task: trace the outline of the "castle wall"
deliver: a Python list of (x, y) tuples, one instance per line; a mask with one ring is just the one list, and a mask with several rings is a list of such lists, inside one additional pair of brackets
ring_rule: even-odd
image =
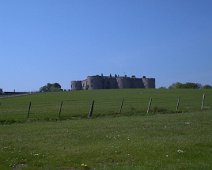
[(103, 77), (101, 76), (89, 76), (88, 75), (87, 80), (88, 89), (92, 89), (90, 90), (95, 89), (103, 89), (104, 88), (104, 84)]
[(71, 89), (74, 90), (82, 90), (82, 81), (71, 81)]
[(153, 78), (142, 78), (144, 85), (145, 88), (155, 88), (155, 79)]
[(118, 84), (116, 78), (112, 77), (104, 77), (103, 83), (104, 85), (103, 84), (104, 88), (105, 89), (114, 89), (118, 88)]
[(132, 85), (131, 80), (129, 77), (118, 77), (116, 78), (118, 85), (118, 87), (122, 89), (123, 88), (131, 88), (131, 83)]
[(141, 78), (132, 78), (131, 81), (131, 88), (144, 88), (144, 86), (143, 82)]

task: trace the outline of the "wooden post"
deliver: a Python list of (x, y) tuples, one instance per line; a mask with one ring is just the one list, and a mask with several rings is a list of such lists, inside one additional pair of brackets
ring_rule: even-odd
[(94, 107), (94, 100), (93, 100), (91, 105), (90, 110), (88, 114), (88, 118), (92, 118)]
[(120, 115), (123, 107), (124, 102), (124, 98), (123, 97), (120, 107), (119, 113)]
[(176, 112), (178, 112), (178, 110), (180, 103), (180, 97), (178, 97), (176, 108)]
[(63, 100), (60, 105), (59, 114), (58, 112), (59, 116), (59, 120), (61, 116), (61, 114), (63, 104)]
[(31, 101), (30, 101), (28, 109), (27, 118), (29, 118), (30, 111), (31, 109)]
[(150, 98), (147, 110), (147, 115), (149, 112), (151, 107), (152, 99), (153, 98)]
[(205, 109), (204, 108), (204, 103), (205, 99), (205, 95), (204, 93), (202, 99), (201, 110)]

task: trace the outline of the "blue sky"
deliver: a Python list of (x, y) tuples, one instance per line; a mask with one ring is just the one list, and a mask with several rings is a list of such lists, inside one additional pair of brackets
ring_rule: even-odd
[(58, 82), (66, 89), (70, 88), (70, 81), (84, 79), (88, 75), (95, 75), (103, 73), (105, 75), (111, 74), (144, 76), (151, 77), (155, 77), (157, 87), (164, 86), (168, 86), (175, 82), (196, 82), (204, 84), (212, 84), (212, 0), (18, 0), (0, 0), (0, 74), (1, 72), (0, 87), (5, 91), (10, 91), (14, 89), (17, 91), (33, 91), (48, 83)]

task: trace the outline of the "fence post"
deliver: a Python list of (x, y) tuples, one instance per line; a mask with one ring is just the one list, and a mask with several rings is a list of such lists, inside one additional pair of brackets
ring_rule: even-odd
[(178, 110), (180, 103), (180, 97), (178, 97), (176, 108), (176, 112), (178, 112)]
[(205, 97), (205, 93), (204, 93), (202, 98), (201, 109), (202, 111), (204, 109), (204, 105)]
[(123, 98), (120, 106), (119, 113), (120, 115), (123, 107), (124, 102), (124, 98)]
[(151, 107), (152, 99), (153, 98), (150, 98), (147, 110), (147, 115), (149, 112)]
[(88, 114), (88, 118), (92, 118), (94, 107), (94, 100), (93, 100), (91, 105), (90, 110)]
[(59, 120), (61, 116), (61, 114), (63, 104), (63, 100), (60, 105), (59, 114), (58, 112), (59, 116)]
[(30, 101), (28, 109), (27, 118), (29, 118), (30, 111), (31, 109), (31, 101)]

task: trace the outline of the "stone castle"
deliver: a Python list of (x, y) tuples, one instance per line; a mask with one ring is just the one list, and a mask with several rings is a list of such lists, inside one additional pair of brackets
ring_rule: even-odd
[(133, 88), (155, 88), (155, 78), (147, 78), (144, 76), (141, 78), (136, 78), (135, 76), (129, 77), (125, 76), (121, 76), (121, 77), (116, 75), (114, 76), (110, 75), (110, 76), (97, 75), (95, 76), (88, 76), (87, 79), (80, 81), (71, 81), (71, 89), (74, 90), (85, 90), (104, 89), (114, 89)]

